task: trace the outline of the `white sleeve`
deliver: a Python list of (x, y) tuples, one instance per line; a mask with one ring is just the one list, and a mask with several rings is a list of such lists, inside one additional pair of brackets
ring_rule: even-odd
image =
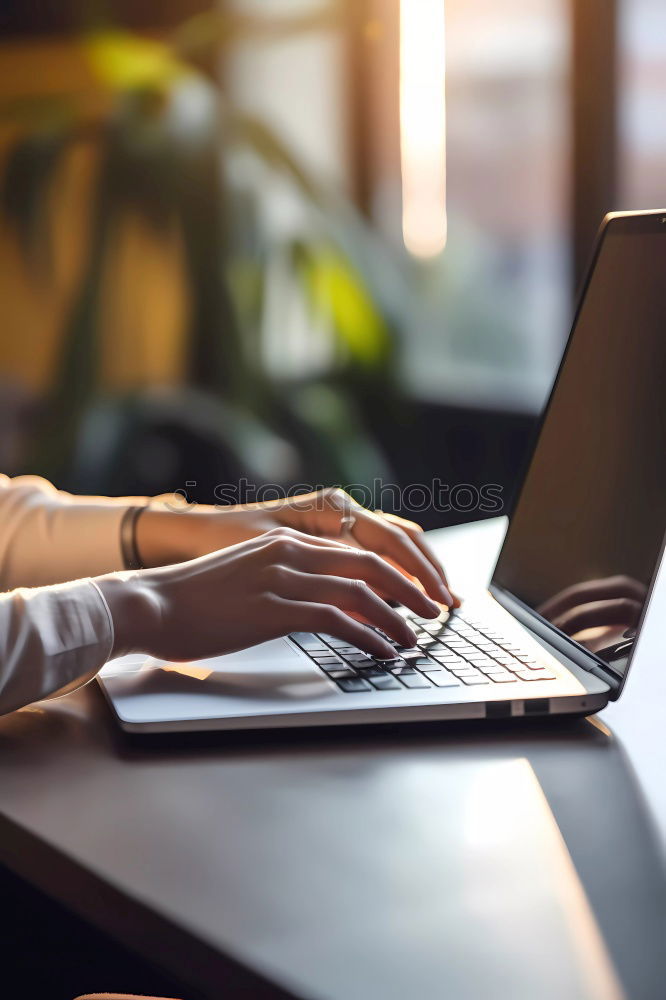
[(120, 540), (120, 523), (131, 499), (124, 502), (94, 498), (80, 499), (58, 491), (48, 481), (35, 477), (22, 477), (12, 480), (0, 475), (0, 592), (22, 586), (36, 587), (113, 572), (123, 568)]
[(71, 583), (36, 589), (19, 589), (0, 596), (0, 715), (45, 698), (63, 695), (83, 685), (93, 678), (111, 655), (114, 639), (112, 619), (106, 601), (93, 580), (81, 580)]

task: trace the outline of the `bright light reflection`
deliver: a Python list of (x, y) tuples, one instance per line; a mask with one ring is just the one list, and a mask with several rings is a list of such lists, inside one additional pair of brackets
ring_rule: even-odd
[(414, 255), (428, 258), (440, 253), (446, 244), (447, 231), (446, 200), (445, 55), (445, 29), (444, 0), (400, 0), (400, 118), (403, 220), (403, 235), (405, 246)]

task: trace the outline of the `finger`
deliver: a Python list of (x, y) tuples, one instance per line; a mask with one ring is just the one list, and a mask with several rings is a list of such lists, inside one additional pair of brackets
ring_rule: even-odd
[(446, 584), (430, 559), (403, 530), (360, 506), (351, 496), (338, 488), (302, 498), (306, 503), (323, 502), (323, 509), (318, 510), (316, 520), (316, 531), (331, 535), (339, 534), (342, 516), (354, 515), (353, 537), (367, 549), (388, 557), (405, 571), (419, 580), (431, 597), (450, 606), (454, 605), (454, 601)]
[(396, 527), (383, 518), (362, 509), (355, 513), (354, 537), (366, 548), (388, 557), (408, 573), (420, 581), (428, 594), (434, 599), (444, 603), (449, 607), (453, 605), (453, 598), (448, 588), (443, 582), (439, 574), (410, 537), (401, 529)]
[(568, 635), (573, 635), (585, 629), (609, 625), (627, 627), (637, 625), (642, 609), (642, 604), (630, 598), (616, 598), (609, 600), (593, 601), (568, 610), (561, 615), (552, 620), (553, 624)]
[(382, 659), (392, 659), (396, 655), (393, 647), (370, 627), (357, 621), (341, 610), (330, 605), (286, 600), (277, 596), (273, 599), (280, 612), (281, 628), (286, 626), (281, 634), (295, 631), (320, 632), (333, 635), (367, 652), (374, 657)]
[(399, 516), (375, 510), (375, 514), (384, 518), (406, 533), (429, 561), (440, 577), (443, 584), (453, 598), (454, 607), (460, 607), (461, 601), (451, 590), (444, 568), (431, 550), (427, 542), (426, 537), (420, 525)]
[(437, 617), (442, 609), (426, 595), (411, 581), (375, 553), (349, 547), (343, 548), (324, 549), (315, 547), (307, 543), (296, 543), (292, 552), (288, 557), (290, 565), (310, 573), (345, 577), (349, 579), (361, 579), (383, 596), (407, 607), (416, 614), (426, 617)]
[(568, 610), (588, 603), (626, 597), (643, 604), (647, 595), (647, 588), (637, 580), (624, 575), (618, 575), (611, 577), (581, 582), (566, 588), (541, 604), (538, 609), (540, 614), (551, 621)]
[(307, 494), (302, 494), (290, 499), (288, 503), (281, 512), (281, 516), (288, 519), (292, 514), (296, 513), (298, 517), (297, 524), (303, 526), (305, 531), (317, 535), (322, 534), (336, 536), (340, 534), (340, 527), (341, 517), (351, 510), (355, 511), (361, 508), (351, 496), (338, 488), (332, 488)]
[(427, 617), (437, 617), (442, 609), (401, 573), (380, 556), (367, 550), (333, 540), (311, 537), (293, 529), (281, 528), (266, 533), (255, 545), (259, 558), (264, 559), (268, 548), (275, 548), (275, 563), (288, 565), (293, 564), (309, 572), (326, 573), (364, 579), (384, 598), (407, 606), (417, 614)]
[[(376, 536), (375, 544), (371, 543), (368, 537), (362, 537), (356, 526), (354, 538), (367, 550), (382, 554), (391, 559), (406, 572), (418, 579), (433, 598), (450, 606), (459, 606), (459, 601), (453, 598), (447, 586), (442, 583), (438, 572), (423, 552), (403, 531), (360, 507), (353, 506), (354, 514), (361, 525), (361, 518), (370, 519)], [(323, 548), (353, 552), (357, 551), (356, 547), (336, 540), (305, 534), (289, 527), (281, 527), (268, 532), (261, 536), (261, 540), (265, 543), (277, 538), (290, 538)], [(429, 609), (416, 612), (423, 614), (435, 614)], [(406, 599), (400, 601), (411, 608), (410, 600)], [(338, 511), (332, 509), (331, 513), (338, 517)], [(400, 600), (391, 593), (393, 599)]]
[(287, 567), (275, 567), (278, 574), (274, 590), (279, 596), (292, 600), (329, 604), (361, 618), (370, 625), (379, 628), (402, 646), (411, 647), (416, 644), (417, 638), (415, 633), (402, 616), (386, 604), (364, 581), (332, 576), (317, 576)]
[(357, 547), (336, 537), (329, 538), (304, 532), (287, 526), (282, 526), (265, 532), (253, 540), (261, 545), (276, 539), (283, 539), (297, 541), (322, 548), (355, 551)]

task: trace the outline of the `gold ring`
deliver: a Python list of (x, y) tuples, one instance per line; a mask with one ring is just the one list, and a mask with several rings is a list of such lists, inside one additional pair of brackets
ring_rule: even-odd
[(340, 522), (340, 534), (343, 534), (346, 530), (351, 536), (353, 533), (353, 528), (355, 524), (356, 520), (355, 515), (350, 514), (346, 514), (341, 517)]

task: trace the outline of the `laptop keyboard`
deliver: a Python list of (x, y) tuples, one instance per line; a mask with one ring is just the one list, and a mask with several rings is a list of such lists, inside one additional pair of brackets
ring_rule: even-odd
[(434, 620), (409, 616), (408, 620), (417, 633), (417, 645), (409, 649), (402, 647), (377, 630), (395, 649), (395, 657), (389, 660), (379, 660), (330, 634), (294, 633), (289, 636), (343, 692), (352, 693), (393, 690), (512, 684), (518, 681), (553, 681), (557, 677), (529, 654), (483, 624), (456, 611)]

